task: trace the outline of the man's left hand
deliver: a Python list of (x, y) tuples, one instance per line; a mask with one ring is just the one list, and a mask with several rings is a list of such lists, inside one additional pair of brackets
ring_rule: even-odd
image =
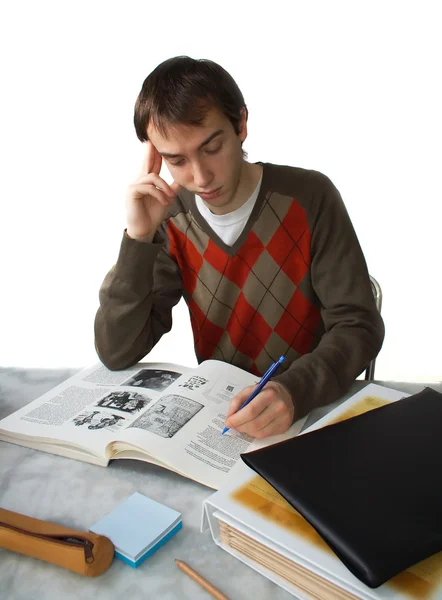
[(283, 385), (274, 381), (269, 381), (262, 390), (247, 406), (240, 410), (240, 406), (245, 402), (256, 386), (250, 386), (245, 388), (232, 399), (226, 417), (225, 426), (247, 434), (255, 438), (264, 438), (273, 435), (284, 433), (292, 424), (294, 417), (294, 406), (291, 395)]

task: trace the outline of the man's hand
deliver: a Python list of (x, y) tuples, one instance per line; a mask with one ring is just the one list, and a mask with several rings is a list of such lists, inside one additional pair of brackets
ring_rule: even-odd
[(152, 143), (148, 140), (147, 148), (140, 175), (136, 181), (127, 189), (126, 199), (127, 231), (128, 236), (139, 241), (151, 241), (157, 229), (166, 216), (169, 208), (181, 188), (175, 181), (169, 186), (159, 175), (162, 163), (162, 158)]
[(225, 427), (234, 429), (239, 432), (244, 433), (256, 438), (262, 438), (283, 433), (291, 426), (294, 416), (294, 407), (291, 395), (283, 385), (271, 380), (263, 389), (247, 406), (240, 410), (239, 408), (253, 391), (255, 386), (246, 387), (232, 399), (226, 417)]

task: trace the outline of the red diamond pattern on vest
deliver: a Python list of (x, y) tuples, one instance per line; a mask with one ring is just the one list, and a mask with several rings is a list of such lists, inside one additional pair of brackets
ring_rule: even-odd
[(191, 298), (188, 303), (191, 316), (191, 322), (195, 343), (199, 354), (201, 351), (201, 356), (208, 357), (212, 356), (214, 350), (217, 346), (224, 331), (222, 328), (214, 324), (207, 318), (194, 301)]
[[(226, 328), (229, 332), (239, 328), (242, 330), (248, 328), (251, 321), (256, 311), (247, 301), (243, 293), (240, 292), (239, 296), (233, 308), (232, 314), (227, 327)], [(233, 337), (231, 334), (231, 338)]]
[(230, 259), (223, 274), (227, 278), (234, 283), (240, 288), (242, 288), (251, 270), (261, 254), (264, 250), (264, 246), (257, 236), (251, 231), (244, 244), (235, 256)]
[(311, 238), (305, 218), (305, 213), (301, 206), (295, 201), (293, 201), (290, 208), (267, 246), (267, 250), (275, 261), (295, 284), (298, 285), (310, 267), (310, 246)]
[[(285, 311), (275, 328), (275, 332), (292, 348), (300, 354), (305, 354), (311, 346), (313, 341), (315, 328), (317, 327), (319, 320), (319, 311), (313, 307), (311, 303), (301, 294), (299, 290), (296, 290)], [(315, 323), (316, 327), (311, 328)], [(307, 322), (308, 328), (306, 326)]]
[(203, 258), (216, 269), (219, 273), (223, 274), (229, 261), (229, 256), (211, 240), (209, 240), (207, 247), (203, 255)]
[(246, 355), (255, 360), (259, 354), (262, 348), (262, 345), (258, 344), (256, 339), (255, 332), (248, 330), (244, 332), (244, 333), (238, 348), (239, 351)]
[[(189, 308), (197, 355), (200, 360), (208, 359), (215, 355), (232, 360), (231, 351), (240, 353), (251, 360), (249, 370), (259, 376), (265, 367), (265, 354), (273, 361), (291, 348), (299, 354), (305, 354), (311, 347), (320, 318), (320, 312), (297, 288), (310, 267), (310, 234), (304, 210), (295, 199), (281, 197), (288, 207), (279, 215), (269, 202), (266, 206), (276, 216), (265, 220), (272, 224), (273, 233), (261, 223), (256, 229), (262, 231), (267, 243), (263, 243), (253, 228), (237, 253), (232, 257), (218, 246), (200, 229), (193, 229), (189, 237), (181, 230), (179, 219), (176, 226), (169, 220), (170, 254), (177, 262), (181, 270), (186, 299)], [(212, 314), (218, 323), (227, 323), (224, 329), (207, 318), (207, 314)], [(229, 293), (231, 283), (235, 284), (236, 294)], [(242, 292), (246, 291), (249, 302)]]
[[(286, 229), (298, 245), (300, 240), (303, 236), (304, 232), (308, 229), (305, 212), (301, 205), (294, 199), (289, 208), (281, 223), (282, 227)], [(305, 245), (301, 248), (307, 256), (310, 252), (310, 245)]]
[(175, 258), (180, 268), (183, 280), (184, 287), (188, 294), (191, 296), (195, 288), (199, 270), (203, 262), (203, 258), (191, 240), (174, 225), (173, 222), (169, 221), (170, 254)]
[(276, 263), (280, 266), (285, 262), (289, 254), (292, 250), (295, 245), (295, 242), (285, 229), (280, 226), (275, 232), (273, 236), (269, 242), (266, 249), (272, 257)]

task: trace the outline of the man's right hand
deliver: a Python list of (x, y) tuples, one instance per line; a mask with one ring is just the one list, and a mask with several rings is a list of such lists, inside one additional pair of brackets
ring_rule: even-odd
[(165, 218), (169, 208), (182, 186), (174, 182), (169, 186), (159, 175), (162, 163), (162, 157), (149, 140), (140, 175), (136, 181), (128, 187), (126, 198), (127, 235), (134, 240), (151, 242), (157, 229)]

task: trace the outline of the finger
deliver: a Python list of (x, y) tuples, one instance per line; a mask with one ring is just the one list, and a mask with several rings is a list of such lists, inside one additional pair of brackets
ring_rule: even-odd
[(239, 410), (240, 406), (244, 403), (253, 391), (256, 386), (248, 386), (240, 391), (231, 401), (228, 410), (226, 414), (226, 418), (235, 413)]
[(226, 426), (228, 427), (237, 428), (257, 418), (266, 408), (271, 402), (271, 397), (265, 391), (261, 391), (248, 405), (243, 408), (239, 409), (235, 413), (230, 415), (226, 421)]
[(162, 162), (162, 158), (150, 140), (148, 140), (146, 144), (146, 149), (145, 166), (144, 173), (147, 174), (153, 173), (159, 175), (161, 168)]
[[(245, 412), (245, 408), (228, 419), (232, 424), (232, 428), (243, 431), (242, 428), (246, 428), (251, 431), (256, 432), (267, 426), (272, 420), (278, 417), (278, 412), (269, 399), (263, 398), (265, 399), (260, 398), (258, 402), (253, 406), (252, 406), (250, 411)], [(252, 401), (250, 406), (256, 401)]]
[(158, 174), (151, 173), (140, 177), (131, 185), (147, 184), (151, 184), (160, 189), (163, 193), (171, 198), (176, 198), (176, 193), (174, 189), (166, 183), (166, 181), (162, 179)]
[[(293, 407), (292, 402), (288, 403), (282, 398), (278, 396), (271, 389), (267, 391), (268, 396), (265, 400), (267, 404), (266, 408), (253, 419), (238, 426), (233, 427), (238, 431), (252, 436), (258, 438), (262, 438), (284, 432), (291, 426), (293, 419)], [(265, 391), (261, 392), (264, 396)]]
[(287, 419), (283, 419), (277, 417), (269, 422), (263, 427), (249, 434), (258, 439), (266, 438), (267, 437), (277, 435), (285, 432), (289, 428), (290, 424)]
[(173, 198), (171, 198), (165, 194), (159, 189), (155, 186), (150, 184), (133, 184), (131, 187), (131, 193), (128, 198), (132, 197), (135, 200), (140, 199), (145, 196), (150, 196), (154, 198), (164, 206), (169, 206), (173, 202)]
[(238, 429), (246, 424), (253, 423), (252, 427), (256, 430), (263, 428), (273, 419), (280, 416), (290, 418), (293, 416), (293, 406), (292, 402), (286, 402), (279, 394), (277, 390), (274, 386), (268, 385), (246, 406), (230, 416), (226, 422), (226, 426)]
[(174, 192), (175, 196), (176, 197), (180, 191), (181, 191), (182, 187), (181, 185), (174, 181), (173, 181), (170, 186), (171, 190)]
[(158, 174), (160, 173), (162, 164), (162, 158), (161, 156), (154, 146), (152, 144), (152, 146), (154, 150), (154, 162), (152, 170), (153, 173)]
[(152, 167), (153, 169), (155, 159), (154, 152), (154, 148), (152, 143), (149, 139), (146, 143), (146, 150), (144, 162), (144, 167), (142, 171), (143, 174), (148, 174), (152, 172)]
[(233, 428), (237, 431), (251, 436), (257, 438), (262, 438), (284, 432), (291, 426), (291, 419), (287, 410), (275, 410), (273, 406), (269, 405), (260, 415), (248, 422)]

